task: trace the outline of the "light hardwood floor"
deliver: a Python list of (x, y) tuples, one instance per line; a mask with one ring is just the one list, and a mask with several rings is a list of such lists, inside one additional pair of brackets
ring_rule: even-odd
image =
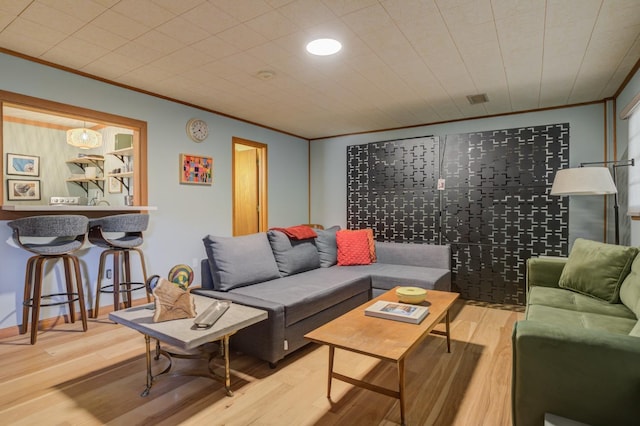
[[(57, 324), (52, 329), (41, 331), (36, 346), (30, 345), (28, 335), (0, 339), (0, 423), (16, 425), (93, 425), (104, 424), (123, 425), (146, 424), (171, 425), (398, 425), (400, 417), (397, 400), (337, 381), (333, 382), (331, 402), (326, 397), (328, 348), (311, 344), (280, 362), (276, 369), (270, 369), (266, 363), (234, 352), (231, 360), (233, 397), (227, 397), (221, 384), (202, 377), (161, 377), (154, 385), (148, 398), (139, 397), (145, 382), (144, 340), (140, 333), (112, 323), (102, 316), (89, 322), (89, 332), (81, 333), (79, 324)], [(511, 335), (514, 322), (522, 318), (522, 313), (479, 306), (459, 300), (451, 311), (452, 352), (447, 354), (445, 338), (437, 336), (429, 337), (407, 359), (407, 425), (510, 425)], [(371, 380), (378, 384), (393, 387), (397, 382), (395, 366), (366, 357), (336, 350), (335, 370)], [(179, 360), (176, 366), (183, 369), (195, 361)], [(167, 362), (161, 359), (156, 367), (161, 368)]]

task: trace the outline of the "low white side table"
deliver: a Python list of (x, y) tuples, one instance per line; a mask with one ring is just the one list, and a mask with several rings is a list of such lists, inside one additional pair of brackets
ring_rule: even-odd
[[(212, 327), (205, 329), (195, 327), (193, 318), (183, 319), (154, 323), (152, 305), (138, 306), (109, 313), (109, 319), (117, 323), (133, 329), (143, 334), (145, 338), (147, 377), (146, 387), (140, 396), (147, 396), (155, 378), (170, 371), (172, 356), (183, 358), (188, 356), (173, 353), (159, 349), (159, 342), (156, 358), (162, 353), (169, 359), (170, 364), (166, 369), (154, 377), (151, 370), (151, 348), (150, 339), (153, 338), (184, 351), (189, 351), (200, 347), (208, 343), (220, 342), (220, 352), (224, 360), (225, 377), (218, 376), (208, 367), (211, 374), (206, 376), (219, 380), (224, 384), (228, 397), (233, 395), (230, 385), (229, 350), (229, 338), (238, 331), (251, 325), (267, 319), (268, 315), (266, 311), (233, 303), (225, 313)], [(196, 310), (199, 314), (212, 304), (214, 299), (203, 296), (193, 295), (196, 306)]]

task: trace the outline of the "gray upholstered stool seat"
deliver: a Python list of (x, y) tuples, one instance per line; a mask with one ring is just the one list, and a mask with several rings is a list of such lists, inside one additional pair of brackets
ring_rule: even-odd
[[(95, 219), (91, 219), (89, 223), (89, 239), (92, 244), (106, 249), (101, 254), (98, 274), (98, 278), (93, 316), (97, 317), (100, 305), (100, 293), (113, 293), (114, 303), (114, 310), (118, 310), (120, 306), (120, 293), (125, 294), (124, 303), (126, 307), (131, 307), (131, 292), (145, 287), (147, 276), (144, 255), (142, 250), (138, 248), (143, 242), (143, 232), (148, 228), (149, 216), (145, 214), (122, 214)], [(132, 251), (138, 253), (142, 270), (143, 278), (142, 282), (131, 282), (130, 255)], [(103, 286), (102, 282), (107, 256), (113, 256), (113, 284)], [(123, 274), (125, 281), (120, 281)]]
[[(31, 325), (31, 344), (36, 344), (40, 309), (41, 306), (51, 306), (69, 304), (69, 320), (75, 323), (75, 300), (79, 303), (80, 313), (84, 331), (87, 331), (87, 320), (79, 262), (76, 256), (71, 254), (83, 246), (88, 227), (88, 218), (78, 215), (45, 215), (24, 218), (15, 220), (7, 223), (13, 230), (13, 240), (20, 247), (36, 255), (28, 259), (26, 267), (22, 325), (20, 330), (22, 334), (26, 333), (28, 325), (29, 308), (32, 312)], [(63, 259), (64, 268), (66, 292), (47, 294), (42, 294), (43, 267), (46, 262), (51, 260), (55, 261)], [(65, 296), (65, 300), (42, 303), (42, 299), (55, 298), (59, 296)], [(74, 291), (73, 284), (74, 276), (76, 287)]]

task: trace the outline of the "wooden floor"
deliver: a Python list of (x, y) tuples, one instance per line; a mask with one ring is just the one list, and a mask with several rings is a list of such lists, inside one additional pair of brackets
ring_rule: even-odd
[[(400, 418), (397, 400), (334, 380), (331, 402), (326, 397), (328, 351), (326, 347), (309, 345), (280, 362), (276, 369), (270, 369), (266, 363), (241, 354), (232, 354), (232, 387), (236, 395), (227, 397), (220, 383), (201, 377), (161, 377), (154, 385), (148, 398), (139, 397), (145, 382), (144, 340), (141, 334), (101, 318), (90, 321), (88, 332), (82, 334), (80, 324), (56, 324), (53, 328), (40, 332), (37, 344), (33, 347), (25, 335), (0, 340), (0, 423), (15, 425), (47, 424), (84, 425), (112, 424), (117, 425), (151, 424), (166, 425), (398, 425)], [(459, 300), (452, 310), (452, 353), (446, 353), (445, 338), (437, 336), (429, 337), (407, 360), (407, 424), (412, 425), (510, 425), (511, 337), (513, 323), (522, 317), (523, 313), (478, 306)], [(395, 368), (387, 363), (336, 350), (336, 371), (373, 381), (391, 388), (397, 383)], [(189, 360), (178, 360), (177, 368), (192, 367)], [(158, 372), (167, 362), (161, 358), (157, 363)]]

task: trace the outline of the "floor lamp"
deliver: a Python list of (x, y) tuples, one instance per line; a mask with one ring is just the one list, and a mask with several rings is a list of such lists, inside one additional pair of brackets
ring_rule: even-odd
[[(615, 235), (615, 244), (619, 244), (620, 240), (619, 231), (619, 209), (617, 184), (617, 168), (621, 167), (634, 166), (634, 159), (629, 160), (622, 160), (580, 163), (580, 167), (558, 170), (553, 183), (551, 191), (551, 195), (599, 195), (614, 194), (614, 213)], [(609, 165), (611, 165), (613, 173), (610, 172)], [(587, 166), (602, 166), (600, 167), (585, 167)]]

